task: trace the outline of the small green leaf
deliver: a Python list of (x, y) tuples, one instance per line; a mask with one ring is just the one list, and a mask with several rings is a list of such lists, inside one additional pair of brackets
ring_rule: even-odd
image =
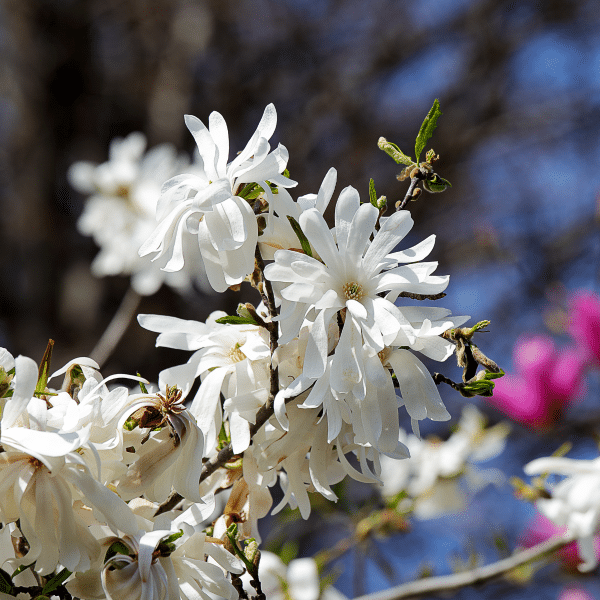
[(437, 123), (437, 120), (441, 114), (440, 107), (438, 99), (435, 99), (432, 107), (422, 124), (415, 143), (415, 148), (416, 162), (418, 163), (420, 155), (427, 142), (432, 136)]
[(236, 316), (227, 316), (216, 319), (216, 323), (222, 324), (243, 325), (259, 325), (254, 319), (244, 317)]
[(71, 572), (65, 568), (58, 573), (48, 581), (42, 590), (42, 594), (50, 594), (63, 584), (66, 580), (71, 574)]
[(51, 338), (48, 342), (47, 346), (38, 370), (38, 381), (35, 389), (34, 394), (44, 394), (49, 376), (50, 364), (54, 342)]
[(312, 251), (309, 242), (301, 228), (299, 224), (293, 217), (288, 215), (288, 219), (294, 231), (300, 242), (302, 249), (306, 255), (312, 257)]
[(14, 585), (10, 576), (7, 572), (0, 568), (0, 592), (11, 595), (14, 589)]
[(423, 185), (426, 190), (431, 193), (439, 193), (445, 191), (448, 187), (452, 187), (451, 183), (447, 180), (441, 177), (436, 174), (434, 174), (432, 178), (425, 180)]
[(377, 196), (375, 191), (374, 180), (370, 178), (369, 185), (369, 196), (370, 202), (373, 206), (377, 207)]
[(386, 140), (384, 137), (380, 137), (378, 141), (378, 147), (395, 160), (396, 164), (403, 164), (407, 166), (410, 166), (415, 164), (413, 160), (402, 152), (399, 147), (395, 144)]
[(183, 536), (184, 533), (185, 532), (181, 529), (176, 532), (166, 537), (161, 540), (161, 543), (165, 543), (168, 544), (172, 543)]

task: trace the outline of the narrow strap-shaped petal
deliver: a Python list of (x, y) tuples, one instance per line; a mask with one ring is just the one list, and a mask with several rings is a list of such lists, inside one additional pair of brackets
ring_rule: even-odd
[(335, 230), (337, 243), (341, 253), (344, 253), (346, 248), (351, 223), (360, 205), (360, 198), (357, 190), (350, 185), (342, 190), (335, 207)]
[(400, 211), (395, 213), (385, 221), (383, 226), (374, 238), (373, 242), (367, 251), (364, 257), (363, 264), (365, 271), (369, 273), (376, 272), (381, 261), (406, 235), (410, 230), (414, 223), (408, 211)]
[(333, 270), (333, 272), (342, 272), (343, 266), (339, 256), (338, 249), (334, 241), (330, 231), (322, 215), (315, 209), (311, 209), (301, 213), (299, 221), (302, 229), (306, 236), (329, 269)]
[(209, 131), (217, 150), (215, 160), (215, 166), (217, 174), (221, 177), (225, 177), (229, 150), (229, 139), (227, 126), (225, 120), (219, 112), (212, 112), (209, 117)]

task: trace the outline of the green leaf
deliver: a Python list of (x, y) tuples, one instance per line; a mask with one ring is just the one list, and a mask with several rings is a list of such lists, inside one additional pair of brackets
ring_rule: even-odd
[(34, 394), (44, 394), (49, 376), (50, 364), (54, 342), (54, 340), (50, 339), (39, 367), (38, 374), (38, 381), (35, 389)]
[(438, 99), (435, 99), (432, 107), (422, 124), (415, 143), (415, 148), (416, 162), (418, 163), (420, 155), (427, 142), (432, 136), (437, 123), (437, 120), (441, 114), (440, 107)]
[(15, 577), (30, 567), (35, 564), (35, 561), (27, 565), (21, 565), (13, 572), (11, 577), (14, 579)]
[(374, 180), (370, 178), (369, 185), (369, 196), (370, 202), (373, 206), (377, 207), (377, 196), (375, 191)]
[(300, 242), (302, 249), (307, 256), (313, 257), (311, 248), (309, 242), (301, 228), (299, 224), (293, 217), (288, 215), (288, 219), (294, 231)]
[(10, 576), (7, 572), (0, 568), (0, 592), (11, 595), (14, 589), (14, 585)]
[(65, 568), (58, 573), (48, 581), (42, 590), (42, 594), (50, 594), (63, 584), (66, 580), (71, 574), (71, 572)]
[(216, 323), (222, 324), (243, 325), (259, 325), (254, 319), (244, 317), (236, 316), (227, 316), (216, 319)]
[(415, 164), (413, 160), (408, 156), (403, 153), (397, 145), (393, 143), (386, 140), (385, 138), (381, 137), (378, 141), (378, 147), (395, 160), (396, 164), (403, 164), (409, 166)]

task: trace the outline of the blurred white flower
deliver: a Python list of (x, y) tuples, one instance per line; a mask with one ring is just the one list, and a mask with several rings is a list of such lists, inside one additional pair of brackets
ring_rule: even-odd
[(600, 529), (600, 458), (589, 460), (581, 460), (562, 457), (544, 457), (532, 461), (523, 467), (526, 474), (533, 475), (544, 473), (552, 473), (567, 476), (551, 489), (552, 498), (548, 499), (544, 498), (537, 500), (536, 505), (540, 512), (560, 527), (566, 526), (568, 533), (577, 539), (580, 554), (584, 562), (577, 568), (584, 572), (590, 571), (598, 565), (599, 559), (596, 555), (594, 537)]
[(413, 513), (420, 519), (434, 518), (442, 514), (458, 512), (466, 506), (466, 498), (463, 483), (470, 494), (475, 493), (490, 483), (500, 485), (504, 480), (503, 472), (494, 468), (484, 469), (474, 464), (488, 460), (500, 454), (504, 450), (510, 427), (505, 423), (499, 423), (486, 429), (486, 419), (475, 406), (469, 405), (464, 408), (456, 430), (446, 441), (435, 439), (422, 440), (413, 435), (406, 435), (402, 430), (400, 438), (406, 445), (411, 454), (408, 460), (398, 461), (386, 456), (381, 457), (381, 479), (383, 483), (382, 495), (392, 497), (404, 490), (413, 502)]
[(228, 165), (229, 139), (226, 123), (218, 112), (210, 113), (208, 129), (195, 116), (185, 115), (186, 125), (194, 137), (201, 157), (201, 167), (198, 174), (184, 174), (171, 178), (164, 184), (156, 215), (159, 224), (140, 249), (141, 257), (154, 252), (157, 259), (168, 253), (170, 257), (163, 269), (173, 272), (181, 270), (191, 255), (183, 249), (184, 240), (192, 235), (196, 238), (210, 284), (216, 291), (223, 292), (230, 286), (238, 284), (254, 270), (255, 250), (258, 238), (258, 228), (254, 212), (248, 201), (238, 195), (247, 183), (258, 183), (271, 202), (273, 198), (269, 183), (282, 187), (292, 187), (297, 184), (283, 175), (288, 159), (288, 151), (281, 145), (271, 153), (268, 141), (274, 133), (276, 122), (276, 108), (271, 103), (266, 108), (256, 131), (244, 149)]
[(139, 248), (152, 232), (156, 225), (155, 212), (163, 182), (188, 167), (188, 161), (177, 156), (173, 147), (167, 144), (157, 146), (145, 154), (146, 140), (143, 134), (135, 132), (123, 139), (117, 138), (111, 142), (108, 161), (99, 165), (83, 161), (74, 163), (68, 171), (68, 179), (74, 189), (89, 196), (77, 224), (80, 233), (93, 237), (100, 250), (92, 265), (92, 272), (99, 277), (110, 275), (130, 275), (132, 288), (141, 295), (154, 294), (164, 281), (178, 290), (186, 291), (194, 281), (207, 290), (206, 278), (200, 261), (190, 262), (185, 272), (168, 273), (160, 269), (166, 261), (155, 263), (146, 258), (141, 258), (138, 253)]

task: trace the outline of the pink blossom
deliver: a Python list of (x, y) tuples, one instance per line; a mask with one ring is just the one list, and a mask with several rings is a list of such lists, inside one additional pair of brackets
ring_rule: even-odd
[(546, 427), (560, 418), (562, 410), (572, 402), (582, 389), (582, 376), (585, 365), (585, 359), (578, 350), (571, 348), (557, 350), (552, 339), (547, 336), (540, 335), (518, 340), (515, 346), (513, 360), (517, 374), (508, 374), (496, 381), (493, 397), (488, 400), (495, 406), (513, 419), (529, 426), (538, 427)]
[[(567, 527), (559, 527), (543, 515), (537, 514), (528, 526), (521, 538), (520, 545), (527, 548), (534, 546), (556, 535), (565, 533)], [(577, 542), (573, 541), (560, 549), (557, 553), (564, 565), (571, 570), (577, 570), (577, 566), (583, 562), (578, 550)], [(600, 536), (594, 537), (596, 554), (600, 556)], [(573, 596), (571, 600), (579, 600), (577, 596)]]
[(584, 590), (580, 588), (569, 587), (562, 590), (558, 600), (594, 600), (594, 598)]
[(587, 361), (596, 366), (600, 366), (600, 298), (595, 294), (585, 291), (580, 291), (572, 298), (570, 303), (569, 326), (568, 330), (580, 351), (584, 354)]

